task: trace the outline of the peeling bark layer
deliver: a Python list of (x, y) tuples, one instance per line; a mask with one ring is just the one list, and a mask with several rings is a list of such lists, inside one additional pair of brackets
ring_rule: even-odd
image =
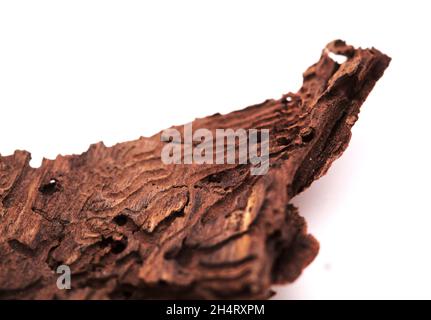
[[(306, 232), (306, 224), (289, 201), (327, 171), (331, 163), (342, 154), (350, 139), (350, 130), (358, 117), (359, 108), (388, 65), (390, 58), (375, 49), (356, 49), (339, 40), (329, 44), (322, 53), (320, 60), (305, 72), (303, 86), (297, 93), (288, 93), (278, 100), (271, 100), (225, 115), (216, 114), (193, 122), (193, 129), (270, 129), (270, 170), (263, 176), (250, 175), (250, 164), (201, 165), (163, 164), (160, 157), (163, 146), (159, 135), (118, 144), (109, 148), (100, 143), (93, 145), (82, 155), (59, 156), (54, 160), (44, 160), (40, 168), (29, 167), (30, 153), (17, 150), (13, 155), (0, 157), (0, 298), (39, 299), (214, 298), (266, 298), (271, 295), (271, 284), (292, 282), (316, 256), (319, 246), (316, 240)], [(63, 264), (69, 265), (72, 271), (72, 290), (58, 290), (56, 268)], [(348, 60), (340, 65), (329, 57), (328, 52), (345, 55)]]

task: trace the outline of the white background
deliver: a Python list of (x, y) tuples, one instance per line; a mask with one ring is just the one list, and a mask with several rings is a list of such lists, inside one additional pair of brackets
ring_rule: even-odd
[(0, 1), (0, 154), (7, 155), (18, 149), (30, 150), (33, 155), (32, 165), (38, 166), (43, 156), (53, 159), (58, 154), (82, 153), (92, 143), (102, 140), (108, 145), (153, 134), (174, 124), (181, 124), (217, 112), (226, 113), (300, 88), (302, 72), (319, 58), (320, 51), (328, 41), (340, 38), (356, 46), (374, 46), (394, 58), (391, 65), (364, 105), (349, 148), (325, 176), (294, 201), (309, 223), (309, 230), (321, 243), (320, 255), (294, 284), (277, 288), (276, 298), (431, 298), (431, 212), (429, 203), (430, 163), (430, 34), (429, 1), (248, 1), (58, 1), (14, 1)]

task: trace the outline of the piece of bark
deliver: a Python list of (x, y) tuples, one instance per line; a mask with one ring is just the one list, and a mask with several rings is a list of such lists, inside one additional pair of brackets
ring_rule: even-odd
[[(162, 164), (160, 154), (165, 142), (161, 142), (160, 135), (118, 144), (109, 148), (100, 143), (93, 145), (82, 155), (59, 156), (54, 160), (45, 160), (38, 169), (29, 167), (30, 153), (18, 150), (11, 156), (0, 157), (0, 298), (62, 299), (137, 298), (268, 298), (271, 293), (271, 285), (294, 281), (315, 257), (319, 247), (317, 241), (307, 233), (306, 224), (289, 201), (327, 171), (330, 165), (345, 149), (350, 138), (350, 129), (357, 119), (360, 106), (389, 63), (390, 58), (375, 49), (356, 49), (337, 39), (326, 47), (319, 61), (305, 72), (303, 85), (299, 92), (285, 95), (280, 100), (271, 100), (225, 115), (215, 115), (193, 121), (193, 128), (270, 129), (270, 169), (266, 175), (250, 176), (250, 165)], [(58, 290), (56, 268), (63, 264), (70, 266), (72, 273), (72, 290)], [(347, 59), (341, 66), (329, 57), (329, 52), (345, 55)]]

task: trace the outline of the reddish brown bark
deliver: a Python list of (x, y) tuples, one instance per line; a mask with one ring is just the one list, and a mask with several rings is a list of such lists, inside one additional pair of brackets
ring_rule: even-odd
[[(250, 165), (209, 165), (187, 164), (166, 165), (161, 162), (160, 153), (165, 143), (160, 141), (160, 135), (123, 143), (107, 148), (101, 143), (93, 145), (82, 155), (59, 156), (54, 160), (44, 160), (42, 166), (36, 169), (29, 166), (30, 153), (18, 150), (11, 156), (0, 157), (0, 298), (65, 299), (131, 298), (266, 298), (271, 294), (270, 285), (294, 281), (316, 255), (319, 247), (317, 241), (307, 233), (306, 224), (289, 201), (327, 171), (331, 163), (342, 154), (350, 139), (350, 129), (357, 119), (360, 106), (388, 65), (390, 58), (374, 49), (356, 49), (336, 40), (328, 45), (318, 62), (305, 71), (303, 87), (297, 92), (225, 115), (215, 115), (193, 121), (193, 128), (270, 129), (270, 170), (263, 176), (250, 175)], [(70, 265), (72, 272), (72, 290), (58, 290), (56, 268), (62, 264)], [(347, 56), (347, 61), (340, 65), (327, 56), (329, 51)]]

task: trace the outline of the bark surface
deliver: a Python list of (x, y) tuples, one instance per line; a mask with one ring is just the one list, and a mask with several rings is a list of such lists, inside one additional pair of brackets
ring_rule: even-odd
[[(289, 201), (327, 171), (332, 162), (342, 154), (350, 140), (350, 130), (358, 117), (359, 108), (390, 62), (390, 58), (375, 49), (356, 49), (337, 39), (323, 50), (320, 60), (305, 72), (303, 85), (297, 93), (290, 93), (277, 100), (271, 100), (225, 115), (218, 114), (193, 121), (193, 129), (270, 129), (270, 168), (266, 175), (256, 176), (250, 175), (250, 164), (197, 165), (181, 164), (164, 165), (161, 160), (161, 151), (166, 142), (162, 142), (160, 134), (107, 147), (100, 143), (93, 145), (82, 155), (59, 156), (54, 160), (44, 160), (40, 168), (29, 167), (30, 153), (17, 150), (13, 155), (0, 157), (0, 299), (47, 299), (212, 298), (268, 298), (271, 294), (271, 285), (292, 282), (315, 257), (319, 247), (318, 242), (307, 232), (304, 220)], [(70, 266), (72, 273), (72, 290), (57, 289), (57, 267), (64, 264)], [(347, 60), (340, 65), (329, 57), (330, 52), (346, 56)]]

